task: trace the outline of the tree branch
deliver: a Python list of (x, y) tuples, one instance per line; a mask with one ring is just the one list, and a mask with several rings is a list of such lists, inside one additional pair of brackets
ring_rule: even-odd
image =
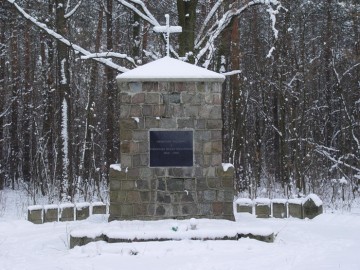
[(80, 6), (82, 4), (82, 0), (79, 0), (79, 1), (75, 7), (63, 17), (67, 18), (66, 19), (73, 15)]
[[(210, 27), (203, 37), (199, 36), (196, 39), (195, 49), (203, 48), (198, 52), (196, 59), (197, 64), (206, 54), (208, 55), (205, 67), (209, 64), (213, 57), (214, 52), (215, 42), (224, 29), (231, 23), (232, 19), (238, 16), (246, 10), (251, 7), (258, 5), (267, 5), (268, 7), (267, 12), (269, 13), (275, 38), (277, 39), (278, 31), (275, 27), (276, 21), (276, 16), (281, 8), (283, 8), (279, 1), (275, 0), (253, 0), (248, 3), (241, 8), (233, 9), (228, 10), (223, 16)], [(271, 6), (273, 5), (276, 7), (275, 9)], [(200, 36), (204, 33), (200, 32)]]
[[(88, 55), (92, 54), (92, 53), (88, 51), (77, 45), (73, 44), (68, 40), (61, 35), (50, 29), (45, 24), (40, 22), (36, 19), (27, 13), (19, 6), (15, 3), (15, 0), (7, 0), (10, 4), (14, 6), (23, 17), (31, 22), (37, 27), (45, 31), (45, 32), (59, 41), (63, 43), (67, 46), (71, 48), (75, 51), (84, 55)], [(93, 58), (93, 60), (103, 64), (109, 67), (122, 73), (128, 71), (130, 70), (126, 68), (116, 64), (111, 61), (112, 60), (101, 58)]]

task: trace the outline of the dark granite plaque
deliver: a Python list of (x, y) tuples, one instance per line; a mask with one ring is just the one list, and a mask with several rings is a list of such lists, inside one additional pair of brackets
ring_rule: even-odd
[(150, 167), (189, 167), (193, 166), (193, 131), (150, 131)]

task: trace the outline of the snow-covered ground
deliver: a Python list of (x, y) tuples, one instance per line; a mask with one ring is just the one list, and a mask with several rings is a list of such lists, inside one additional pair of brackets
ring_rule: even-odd
[[(237, 216), (237, 221), (241, 227), (246, 226), (250, 228), (265, 227), (272, 229), (277, 235), (274, 243), (266, 243), (249, 239), (241, 239), (237, 241), (193, 241), (189, 240), (175, 241), (110, 244), (103, 242), (91, 243), (85, 246), (69, 249), (69, 234), (73, 230), (97, 224), (102, 227), (106, 220), (106, 216), (98, 215), (82, 221), (35, 225), (25, 220), (23, 213), (20, 195), (15, 192), (6, 199), (6, 208), (0, 211), (0, 269), (32, 269), (64, 269), (69, 270), (74, 269), (144, 269), (148, 270), (171, 269), (211, 270), (248, 269), (301, 269), (328, 270), (335, 269), (360, 270), (360, 262), (359, 254), (360, 246), (360, 214), (355, 212), (351, 213), (326, 213), (312, 220), (286, 219), (257, 219), (250, 215)], [(174, 221), (169, 220), (168, 225), (169, 231), (174, 225)], [(198, 230), (202, 230), (199, 222)]]

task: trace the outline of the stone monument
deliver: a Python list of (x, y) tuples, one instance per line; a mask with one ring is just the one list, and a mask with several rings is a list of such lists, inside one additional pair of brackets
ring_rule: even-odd
[(121, 99), (120, 110), (120, 158), (121, 166), (112, 166), (110, 170), (110, 220), (154, 220), (168, 218), (180, 219), (191, 218), (220, 218), (233, 220), (233, 201), (234, 197), (233, 168), (222, 167), (222, 105), (221, 96), (222, 86), (225, 76), (167, 56), (134, 69), (118, 76), (117, 81)]

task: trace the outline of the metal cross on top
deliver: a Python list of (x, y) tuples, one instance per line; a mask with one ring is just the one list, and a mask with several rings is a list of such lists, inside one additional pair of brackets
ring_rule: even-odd
[(181, 33), (182, 31), (182, 27), (180, 26), (170, 26), (169, 19), (169, 14), (165, 14), (166, 21), (166, 25), (164, 26), (156, 26), (152, 29), (156, 32), (159, 33), (165, 33), (166, 35), (166, 42), (167, 56), (170, 56), (170, 33)]

